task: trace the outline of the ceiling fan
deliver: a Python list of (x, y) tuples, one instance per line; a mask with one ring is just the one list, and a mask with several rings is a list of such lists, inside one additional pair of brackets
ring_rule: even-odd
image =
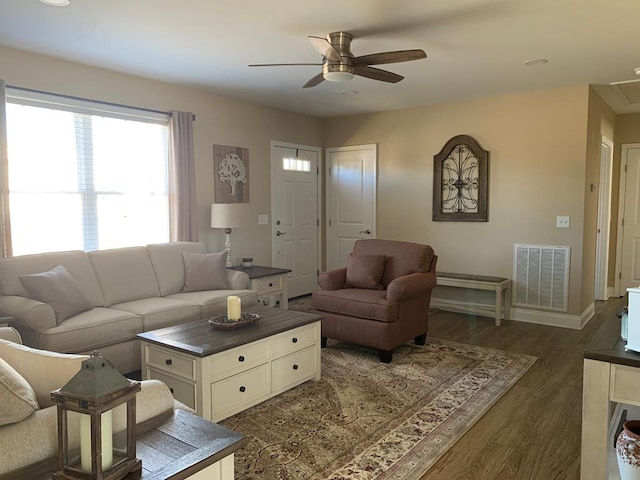
[(633, 83), (640, 82), (640, 67), (636, 67), (635, 69), (634, 67), (634, 72), (639, 78), (628, 80), (624, 80), (620, 81), (612, 82), (608, 85), (619, 85)]
[(328, 34), (325, 38), (313, 36), (308, 37), (311, 44), (323, 57), (322, 63), (257, 64), (248, 65), (251, 67), (276, 66), (322, 66), (322, 72), (311, 78), (302, 88), (314, 87), (325, 80), (338, 82), (352, 79), (355, 74), (375, 80), (393, 83), (401, 81), (404, 77), (400, 75), (381, 69), (370, 66), (373, 65), (389, 64), (423, 59), (427, 57), (426, 53), (420, 49), (382, 52), (355, 57), (349, 48), (354, 36), (347, 32), (334, 32)]

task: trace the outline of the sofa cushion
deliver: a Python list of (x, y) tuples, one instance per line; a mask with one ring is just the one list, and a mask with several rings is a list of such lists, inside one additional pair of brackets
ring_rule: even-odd
[(39, 332), (37, 336), (37, 346), (42, 349), (69, 353), (89, 352), (95, 349), (99, 349), (104, 346), (119, 343), (136, 338), (137, 333), (142, 332), (142, 319), (137, 315), (130, 312), (108, 308), (98, 307), (86, 312), (79, 313), (58, 325)]
[(83, 355), (64, 354), (46, 350), (42, 350), (0, 339), (0, 357), (20, 373), (34, 390), (40, 409), (54, 404), (50, 397), (50, 392), (63, 386), (80, 370), (82, 361), (89, 356)]
[(197, 305), (201, 308), (201, 319), (208, 319), (219, 314), (226, 313), (227, 309), (227, 296), (233, 295), (240, 297), (242, 304), (242, 308), (245, 312), (252, 307), (258, 306), (257, 292), (250, 290), (209, 290), (205, 291), (178, 293), (165, 297), (191, 303)]
[(156, 276), (160, 291), (160, 296), (164, 296), (183, 291), (185, 277), (185, 271), (182, 253), (207, 253), (207, 249), (203, 243), (195, 242), (170, 242), (172, 243), (151, 244), (146, 246)]
[(106, 307), (121, 303), (144, 298), (159, 296), (159, 289), (155, 274), (146, 247), (129, 247), (124, 248), (93, 251), (89, 253), (89, 258), (95, 270), (103, 295)]
[(13, 295), (23, 297), (28, 297), (27, 291), (21, 282), (19, 276), (38, 273), (50, 270), (58, 265), (64, 266), (78, 284), (84, 295), (89, 301), (92, 306), (104, 306), (104, 301), (101, 289), (87, 253), (79, 250), (75, 251), (55, 252), (39, 254), (24, 255), (0, 259), (0, 295)]
[(357, 289), (344, 289), (327, 291), (321, 290), (312, 293), (311, 306), (316, 309), (339, 314), (384, 322), (393, 322), (397, 321), (399, 312), (399, 303), (389, 301), (385, 298), (386, 292), (381, 290)]
[(143, 331), (147, 331), (188, 322), (196, 321), (201, 319), (201, 308), (199, 305), (167, 297), (153, 297), (114, 305), (113, 308), (135, 314), (141, 318)]
[(183, 292), (190, 292), (208, 290), (214, 290), (229, 289), (230, 287), (227, 275), (226, 264), (226, 251), (216, 253), (194, 254), (183, 252), (183, 256), (185, 272), (185, 280)]
[(27, 381), (12, 367), (4, 360), (0, 357), (0, 406), (0, 426), (6, 425), (19, 422), (33, 413), (38, 407), (38, 403), (34, 391)]
[(30, 298), (46, 303), (52, 307), (55, 313), (56, 322), (59, 323), (76, 314), (88, 310), (92, 308), (91, 304), (82, 291), (76, 281), (63, 265), (58, 265), (49, 271), (27, 275), (20, 275), (19, 277)]
[(346, 274), (346, 288), (357, 288), (382, 290), (384, 286), (380, 283), (384, 272), (386, 257), (385, 255), (360, 255), (351, 253), (348, 258), (348, 262)]

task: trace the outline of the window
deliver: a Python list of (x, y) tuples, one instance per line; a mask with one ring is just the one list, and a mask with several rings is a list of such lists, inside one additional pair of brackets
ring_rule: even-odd
[(287, 171), (310, 172), (311, 168), (311, 163), (309, 160), (305, 160), (294, 158), (283, 158), (283, 170)]
[(147, 112), (100, 105), (98, 110), (92, 103), (40, 94), (7, 89), (7, 131), (11, 229), (14, 255), (72, 249), (91, 250), (122, 247), (169, 241), (168, 166), (168, 115), (151, 115)]

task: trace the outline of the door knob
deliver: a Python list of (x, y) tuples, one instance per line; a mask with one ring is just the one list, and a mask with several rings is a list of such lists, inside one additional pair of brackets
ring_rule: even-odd
[(366, 230), (358, 232), (362, 234), (367, 234), (367, 235), (371, 234), (371, 233), (370, 229), (368, 229)]
[(276, 233), (277, 236), (280, 236), (285, 234), (288, 232), (280, 232), (279, 229)]

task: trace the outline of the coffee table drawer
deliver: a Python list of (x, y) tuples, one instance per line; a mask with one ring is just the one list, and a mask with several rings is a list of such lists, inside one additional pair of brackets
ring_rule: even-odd
[(316, 360), (315, 349), (313, 345), (304, 349), (275, 360), (271, 363), (272, 385), (272, 389), (273, 393), (278, 393), (302, 382), (314, 376), (316, 371), (315, 358)]
[(171, 373), (191, 380), (195, 380), (195, 359), (180, 355), (174, 351), (160, 347), (149, 345), (145, 345), (144, 353), (146, 365), (151, 366), (158, 370)]
[(314, 324), (299, 327), (275, 336), (271, 339), (272, 356), (279, 356), (302, 348), (314, 344)]
[(196, 409), (195, 400), (195, 385), (191, 383), (173, 377), (165, 374), (154, 369), (149, 369), (149, 377), (164, 382), (169, 388), (175, 399), (195, 410)]
[(234, 374), (244, 371), (268, 361), (268, 345), (267, 340), (261, 340), (246, 345), (240, 346), (230, 350), (216, 354), (215, 359), (212, 363), (212, 381), (216, 381)]
[(270, 393), (270, 385), (269, 364), (266, 363), (259, 366), (217, 382), (211, 384), (212, 412), (214, 421), (218, 421), (242, 410), (268, 397)]

